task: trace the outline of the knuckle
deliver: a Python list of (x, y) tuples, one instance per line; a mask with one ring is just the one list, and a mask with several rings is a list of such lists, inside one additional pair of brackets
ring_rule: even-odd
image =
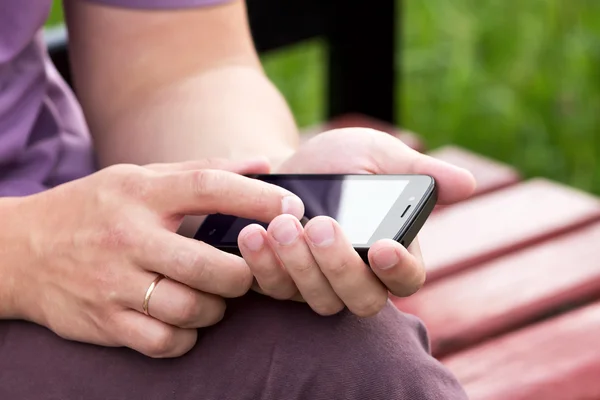
[[(269, 186), (261, 182), (261, 188), (257, 191), (256, 196), (253, 197), (251, 206), (254, 213), (258, 215), (263, 215), (267, 214), (271, 211), (274, 211), (272, 206), (273, 202), (270, 201), (274, 198), (278, 198), (282, 197), (277, 193)], [(277, 212), (280, 211), (281, 206), (279, 205), (275, 211)]]
[(181, 277), (185, 284), (187, 284), (193, 287), (198, 285), (200, 283), (212, 279), (211, 273), (211, 269), (206, 266), (208, 262), (204, 253), (200, 251), (199, 252), (182, 250), (175, 253), (174, 258), (173, 268), (176, 268), (176, 276)]
[(335, 301), (331, 301), (321, 302), (316, 303), (310, 306), (316, 313), (322, 316), (331, 316), (337, 314), (343, 310), (346, 306), (340, 301)]
[(125, 177), (140, 171), (142, 168), (136, 165), (132, 164), (128, 164), (122, 163), (124, 164), (117, 164), (109, 166), (105, 168), (101, 171), (106, 175), (110, 175), (114, 177)]
[(360, 301), (356, 304), (352, 306), (351, 311), (356, 315), (360, 317), (369, 317), (373, 316), (377, 314), (384, 308), (387, 303), (387, 290), (386, 295), (382, 294), (366, 296)]
[(291, 287), (287, 287), (281, 288), (282, 287), (278, 287), (271, 290), (269, 295), (273, 298), (277, 300), (288, 300), (292, 299), (297, 295), (298, 291), (296, 288)]
[(199, 295), (191, 289), (188, 289), (182, 299), (177, 318), (182, 327), (192, 326), (196, 324), (203, 312), (202, 308), (202, 302)]
[(405, 282), (402, 286), (400, 286), (404, 288), (398, 296), (405, 297), (410, 296), (416, 293), (425, 285), (426, 279), (426, 273), (423, 271), (419, 271), (415, 273), (415, 277), (409, 282), (411, 282), (408, 286)]
[(260, 285), (261, 289), (268, 295), (273, 298), (279, 300), (287, 300), (291, 299), (298, 293), (298, 289), (296, 287), (293, 283), (290, 284), (287, 280), (281, 279), (277, 281), (274, 280), (266, 282), (261, 282)]
[(329, 262), (324, 264), (320, 266), (322, 271), (328, 276), (335, 278), (336, 277), (344, 275), (351, 267), (354, 261), (347, 257), (346, 257), (336, 262)]
[(288, 270), (293, 271), (293, 275), (303, 276), (310, 275), (312, 271), (320, 267), (316, 262), (312, 256), (311, 252), (302, 252), (302, 254), (298, 255), (296, 259), (285, 263), (285, 269)]
[(232, 297), (237, 297), (242, 296), (248, 292), (252, 285), (254, 278), (249, 268), (245, 267), (237, 268), (233, 271), (231, 275), (229, 291)]
[(159, 358), (166, 357), (172, 354), (176, 349), (177, 345), (175, 339), (175, 328), (166, 326), (156, 332), (154, 336), (149, 340), (148, 347), (148, 354), (150, 357)]
[(414, 290), (412, 294), (416, 293), (418, 291), (425, 285), (426, 279), (426, 274), (425, 270), (422, 270), (418, 272), (416, 277), (414, 281)]
[(225, 314), (226, 308), (225, 301), (216, 300), (214, 301), (205, 303), (203, 314), (205, 317), (205, 325), (209, 326), (215, 324), (223, 319)]
[(150, 170), (135, 165), (125, 164), (119, 164), (108, 168), (108, 176), (110, 177), (111, 181), (115, 183), (117, 191), (127, 196), (139, 199), (148, 198), (151, 186), (148, 179)]
[(215, 171), (203, 169), (190, 172), (191, 176), (192, 191), (196, 197), (204, 197), (210, 195), (214, 197), (219, 198), (219, 187), (220, 187), (217, 183), (219, 176)]
[(407, 297), (412, 295), (419, 291), (425, 284), (426, 280), (426, 271), (422, 264), (416, 263), (409, 266), (413, 270), (407, 274), (398, 277), (394, 280), (393, 285), (388, 285), (391, 289), (392, 294), (399, 297)]
[(277, 265), (273, 265), (272, 263), (264, 262), (256, 262), (254, 263), (248, 263), (251, 273), (260, 281), (261, 285), (264, 285), (268, 287), (276, 287), (283, 283), (285, 280), (287, 272)]

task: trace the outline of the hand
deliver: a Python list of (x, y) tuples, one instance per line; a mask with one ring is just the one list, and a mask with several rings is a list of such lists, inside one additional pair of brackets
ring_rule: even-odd
[[(304, 299), (318, 314), (327, 315), (336, 313), (345, 307), (358, 316), (370, 316), (380, 311), (387, 302), (388, 291), (397, 296), (408, 296), (417, 291), (425, 281), (425, 271), (417, 240), (407, 249), (392, 240), (383, 240), (374, 244), (368, 254), (372, 269), (368, 268), (354, 250), (337, 223), (329, 217), (315, 217), (303, 227), (295, 218), (281, 214), (271, 222), (266, 230), (257, 225), (248, 226), (240, 233), (239, 240), (241, 251), (256, 279), (257, 291), (279, 299)], [(415, 151), (388, 134), (367, 129), (354, 128), (330, 131), (319, 135), (307, 142), (291, 157), (281, 164), (278, 173), (357, 173), (380, 174), (428, 174), (436, 179), (439, 191), (439, 203), (446, 204), (467, 198), (474, 190), (474, 179), (469, 172)]]
[[(250, 287), (253, 277), (243, 259), (217, 250), (201, 242), (174, 233), (185, 214), (225, 213), (267, 222), (284, 212), (300, 217), (304, 211), (301, 200), (284, 189), (219, 169), (227, 169), (239, 173), (267, 173), (268, 165), (263, 161), (232, 164), (221, 161), (196, 162), (145, 166), (119, 165), (107, 168), (90, 176), (21, 200), (19, 212), (24, 226), (13, 225), (8, 230), (17, 237), (5, 245), (16, 248), (11, 257), (13, 268), (9, 277), (18, 286), (13, 291), (17, 316), (46, 326), (64, 338), (108, 346), (126, 346), (153, 357), (168, 357), (184, 354), (195, 344), (197, 328), (214, 324), (222, 318), (225, 308), (223, 297), (242, 296)], [(168, 277), (158, 283), (149, 302), (149, 315), (144, 315), (142, 307), (146, 291), (160, 273)]]

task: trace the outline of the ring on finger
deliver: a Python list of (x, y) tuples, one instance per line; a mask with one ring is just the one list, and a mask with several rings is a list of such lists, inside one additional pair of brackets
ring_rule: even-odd
[(165, 278), (165, 276), (161, 274), (159, 274), (150, 285), (147, 290), (144, 299), (142, 306), (142, 310), (146, 315), (150, 316), (149, 311), (149, 302), (152, 295), (156, 287), (161, 280)]

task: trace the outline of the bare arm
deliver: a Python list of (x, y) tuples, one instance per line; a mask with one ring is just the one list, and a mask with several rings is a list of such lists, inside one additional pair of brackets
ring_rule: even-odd
[(275, 159), (292, 152), (297, 145), (297, 130), (292, 116), (283, 98), (264, 74), (251, 39), (244, 2), (237, 0), (221, 6), (175, 10), (146, 11), (108, 7), (79, 0), (65, 0), (70, 37), (70, 47), (76, 88), (93, 135), (101, 166), (122, 162), (142, 164), (152, 162), (170, 162), (218, 156), (234, 159), (262, 155)]

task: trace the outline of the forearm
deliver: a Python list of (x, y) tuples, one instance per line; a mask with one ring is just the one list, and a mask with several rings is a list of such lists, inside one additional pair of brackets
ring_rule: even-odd
[(284, 99), (263, 73), (255, 68), (246, 66), (231, 66), (218, 68), (155, 89), (151, 92), (131, 97), (127, 106), (109, 120), (95, 126), (100, 132), (94, 132), (99, 160), (102, 166), (123, 162), (142, 164), (153, 162), (170, 162), (209, 157), (223, 157), (237, 159), (255, 156), (266, 156), (275, 161), (293, 152), (298, 140), (296, 125)]
[(208, 157), (242, 158), (263, 155), (274, 159), (292, 151), (296, 147), (297, 135), (295, 124), (285, 101), (264, 74), (253, 46), (243, 0), (234, 0), (218, 6), (176, 10), (148, 11), (97, 6), (94, 2), (66, 1), (68, 26), (71, 32), (70, 49), (76, 88), (95, 142), (100, 164), (104, 166), (121, 162), (143, 163), (178, 161)]

